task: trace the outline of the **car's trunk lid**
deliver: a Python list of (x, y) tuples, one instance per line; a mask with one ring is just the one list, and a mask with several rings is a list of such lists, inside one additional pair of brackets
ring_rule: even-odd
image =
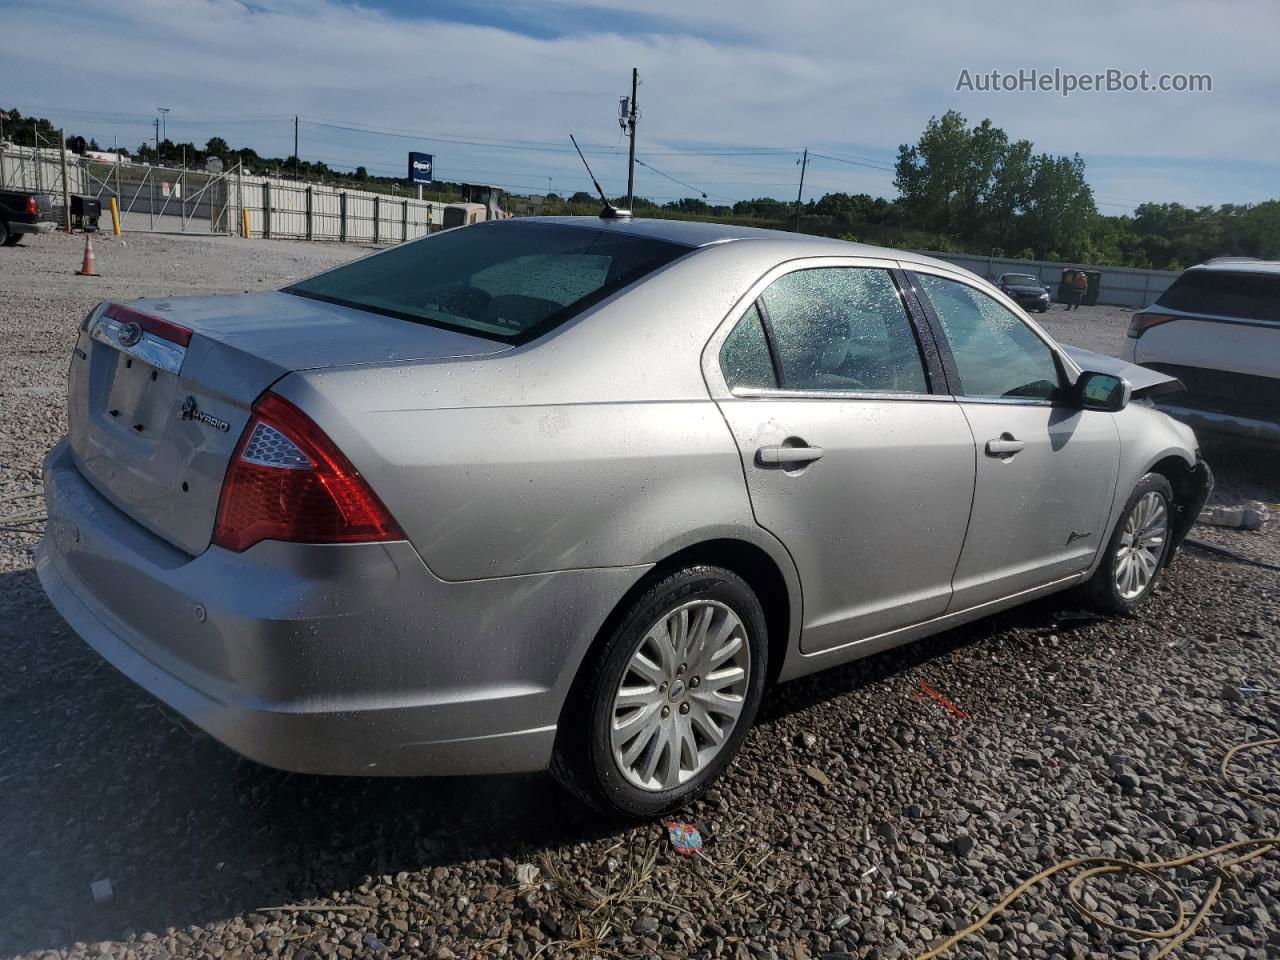
[(296, 370), (477, 355), (507, 349), (502, 343), (280, 293), (142, 300), (97, 309), (79, 338), (70, 371), (69, 404), (71, 447), (78, 469), (112, 503), (143, 526), (189, 554), (200, 554), (209, 545), (227, 463), (249, 418), (253, 401), (282, 376)]

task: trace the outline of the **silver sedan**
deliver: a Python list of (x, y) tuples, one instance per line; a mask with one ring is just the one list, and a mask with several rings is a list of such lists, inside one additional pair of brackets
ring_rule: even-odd
[(1155, 372), (1059, 347), (993, 286), (962, 270), (918, 255), (811, 237), (692, 222), (570, 218), (513, 220), (460, 228), (372, 255), (272, 293), (102, 303), (84, 319), (70, 364), (70, 430), (45, 461), (48, 530), (37, 555), (41, 583), (70, 626), (119, 670), (234, 749), (257, 761), (294, 771), (365, 776), (547, 770), (596, 807), (638, 816), (674, 808), (704, 787), (732, 760), (769, 685), (849, 661), (1068, 587), (1104, 611), (1130, 612), (1149, 595), (1207, 494), (1211, 480), (1190, 430), (1152, 408), (1146, 396), (1175, 385)]

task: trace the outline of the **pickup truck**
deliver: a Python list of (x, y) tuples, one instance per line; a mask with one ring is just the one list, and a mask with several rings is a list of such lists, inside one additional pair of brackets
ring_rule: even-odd
[(0, 190), (0, 246), (14, 246), (25, 234), (48, 232), (55, 227), (52, 199), (49, 194), (27, 191)]

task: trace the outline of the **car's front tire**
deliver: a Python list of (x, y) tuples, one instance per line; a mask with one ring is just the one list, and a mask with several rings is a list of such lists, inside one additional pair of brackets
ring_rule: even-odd
[(731, 762), (755, 716), (768, 668), (768, 646), (764, 613), (756, 595), (740, 577), (725, 568), (695, 564), (658, 577), (626, 606), (585, 662), (574, 685), (559, 728), (552, 771), (558, 780), (587, 803), (604, 812), (631, 817), (649, 817), (677, 808), (701, 792)]
[(1125, 614), (1131, 613), (1149, 597), (1158, 583), (1168, 557), (1174, 513), (1173, 491), (1168, 479), (1157, 473), (1148, 473), (1139, 481), (1127, 501), (1100, 563), (1085, 588), (1086, 599), (1095, 608), (1105, 612)]

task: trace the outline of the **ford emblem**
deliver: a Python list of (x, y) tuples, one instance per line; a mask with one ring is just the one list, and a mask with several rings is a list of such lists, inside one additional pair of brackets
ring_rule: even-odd
[(140, 325), (135, 322), (125, 322), (118, 327), (117, 334), (117, 338), (120, 344), (125, 347), (131, 347), (140, 342), (143, 336), (143, 331)]

